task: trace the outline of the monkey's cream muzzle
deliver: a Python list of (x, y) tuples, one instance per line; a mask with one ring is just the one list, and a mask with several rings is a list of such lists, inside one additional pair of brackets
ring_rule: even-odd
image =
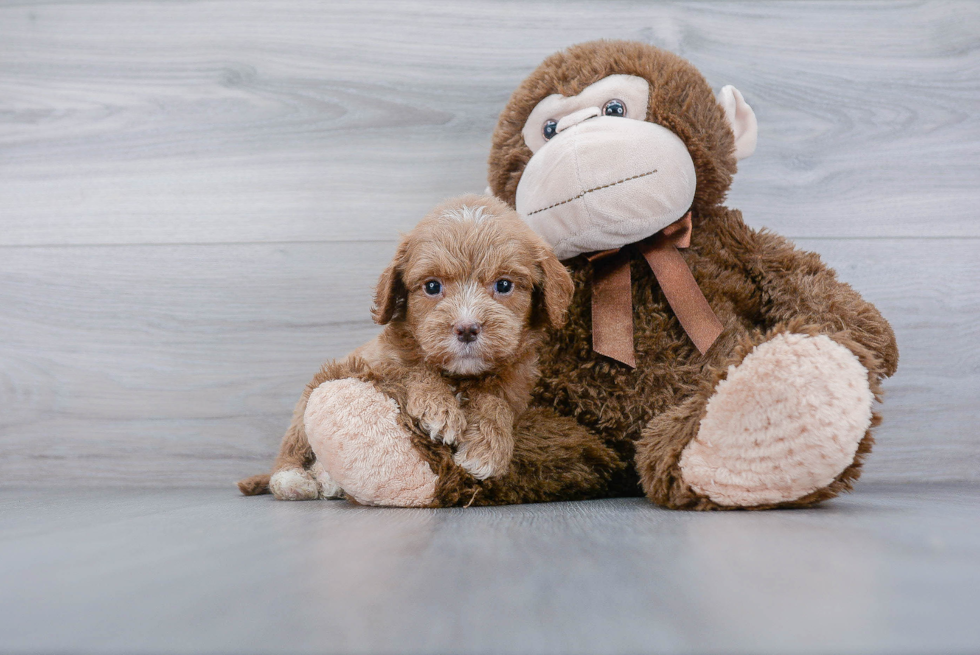
[(516, 192), (516, 209), (530, 226), (551, 245), (559, 259), (567, 259), (582, 253), (612, 249), (647, 238), (682, 217), (692, 205), (696, 187), (695, 167), (687, 148), (678, 136), (662, 126), (642, 120), (596, 115), (593, 111), (581, 110), (563, 118), (558, 124), (557, 134), (537, 150), (526, 166)]
[[(693, 223), (689, 213), (697, 185), (695, 166), (683, 141), (670, 130), (646, 120), (650, 85), (642, 76), (612, 75), (595, 82), (574, 96), (553, 94), (542, 99), (529, 114), (521, 134), (532, 155), (525, 167), (516, 191), (515, 207), (529, 225), (552, 246), (560, 260), (588, 252), (593, 266), (592, 318), (594, 351), (635, 367), (633, 348), (630, 251), (638, 251), (646, 259), (680, 323), (701, 353), (705, 353), (724, 328), (707, 302), (679, 249), (688, 248)], [(734, 158), (740, 159), (754, 152), (758, 129), (754, 113), (734, 86), (725, 86), (717, 99), (734, 136)]]

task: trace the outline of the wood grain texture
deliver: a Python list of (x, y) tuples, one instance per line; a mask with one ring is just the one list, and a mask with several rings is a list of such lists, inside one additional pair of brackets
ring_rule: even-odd
[(234, 490), (84, 490), (68, 493), (11, 491), (0, 497), (0, 649), (10, 653), (125, 653), (134, 655), (239, 653), (572, 654), (709, 653), (810, 654), (843, 653), (976, 653), (980, 647), (980, 626), (975, 619), (980, 596), (980, 488), (916, 484), (887, 487), (868, 486), (815, 510), (753, 513), (691, 513), (660, 510), (639, 499), (442, 510), (364, 508), (337, 501), (294, 503), (234, 496)]
[[(268, 466), (298, 394), (322, 361), (343, 355), (377, 332), (368, 315), (374, 282), (394, 249), (394, 242), (170, 246), (57, 247), (9, 249), (0, 264), (0, 417), (0, 484), (26, 479), (43, 472), (94, 483), (221, 484)], [(974, 240), (803, 240), (800, 246), (817, 251), (892, 321), (902, 354), (898, 375), (886, 383), (885, 423), (865, 475), (872, 480), (980, 480), (980, 410), (975, 402), (980, 385), (980, 355), (975, 346), (980, 336), (980, 241)]]
[(201, 2), (17, 2), (0, 4), (0, 244), (157, 243), (387, 239), (393, 226), (404, 228), (441, 198), (485, 187), (485, 160), (494, 123), (511, 90), (545, 55), (575, 42), (603, 37), (640, 39), (673, 50), (697, 64), (715, 88), (734, 83), (754, 106), (762, 126), (758, 153), (744, 163), (731, 198), (754, 225), (765, 225), (791, 236), (979, 236), (977, 182), (980, 178), (980, 5), (970, 2), (662, 3), (448, 2), (397, 3), (218, 0)]
[(893, 321), (903, 353), (899, 374), (886, 386), (885, 423), (866, 473), (870, 480), (979, 480), (980, 470), (978, 325), (980, 318), (980, 5), (967, 2), (664, 3), (446, 2), (390, 3), (230, 0), (179, 2), (0, 2), (0, 485), (17, 486), (43, 476), (90, 484), (219, 485), (267, 466), (297, 395), (321, 361), (343, 354), (376, 332), (367, 315), (374, 281), (393, 250), (395, 236), (445, 196), (483, 189), (490, 132), (511, 90), (545, 55), (572, 43), (600, 37), (642, 39), (691, 58), (716, 88), (733, 82), (753, 104), (762, 126), (759, 150), (743, 162), (729, 201), (755, 226), (766, 225), (819, 252)]

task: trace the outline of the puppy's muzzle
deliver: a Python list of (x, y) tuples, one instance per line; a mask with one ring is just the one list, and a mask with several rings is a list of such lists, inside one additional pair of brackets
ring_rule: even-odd
[(458, 323), (454, 326), (453, 331), (459, 341), (463, 343), (471, 343), (477, 340), (478, 336), (482, 330), (482, 326), (478, 323), (472, 322), (467, 322), (465, 323)]

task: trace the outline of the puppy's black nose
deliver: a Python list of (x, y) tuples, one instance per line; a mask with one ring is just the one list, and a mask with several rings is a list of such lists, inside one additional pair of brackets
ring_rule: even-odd
[(454, 332), (460, 342), (469, 343), (476, 340), (481, 330), (480, 324), (476, 323), (459, 323), (454, 326)]

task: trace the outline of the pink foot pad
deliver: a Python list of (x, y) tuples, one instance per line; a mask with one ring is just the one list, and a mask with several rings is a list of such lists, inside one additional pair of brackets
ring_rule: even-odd
[(304, 417), (306, 433), (313, 451), (331, 479), (342, 488), (347, 495), (361, 504), (410, 507), (428, 506), (434, 498), (437, 477), (428, 465), (411, 446), (411, 438), (398, 421), (398, 404), (368, 383), (356, 379), (348, 378), (324, 382), (311, 394)]
[(732, 366), (709, 400), (697, 437), (684, 449), (680, 462), (683, 479), (695, 491), (722, 505), (747, 507), (795, 500), (830, 484), (854, 459), (857, 447), (871, 424), (873, 396), (868, 383), (867, 371), (852, 352), (825, 336), (781, 334), (756, 347), (738, 366)]

